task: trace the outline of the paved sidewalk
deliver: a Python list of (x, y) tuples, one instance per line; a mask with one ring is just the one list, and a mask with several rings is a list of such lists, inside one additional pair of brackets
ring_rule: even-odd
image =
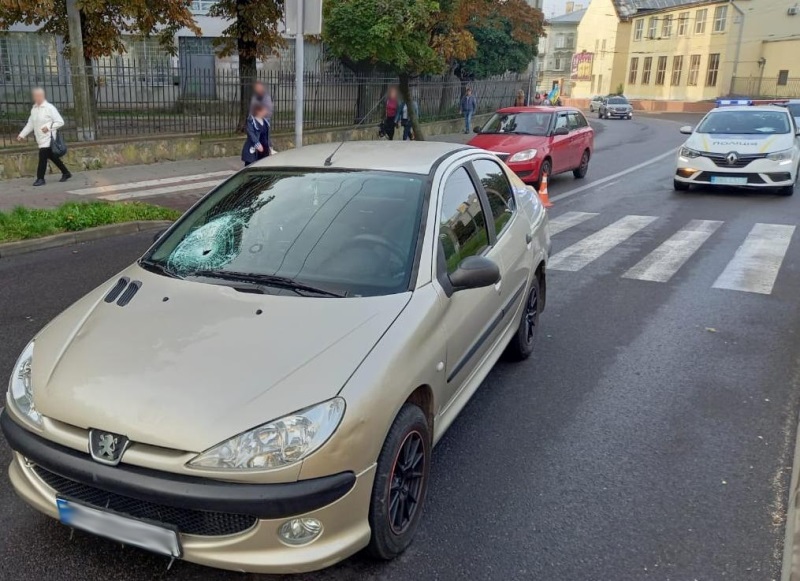
[[(24, 178), (0, 182), (0, 211), (7, 211), (19, 206), (38, 208), (51, 208), (67, 201), (83, 201), (97, 199), (112, 201), (140, 200), (181, 210), (185, 210), (217, 184), (242, 167), (242, 163), (238, 157), (228, 157), (197, 160), (191, 160), (112, 168), (92, 171), (75, 172), (72, 179), (63, 183), (59, 182), (60, 174), (48, 174), (46, 186), (32, 187), (33, 178)], [(471, 136), (460, 134), (436, 136), (436, 140), (459, 143), (466, 142)]]

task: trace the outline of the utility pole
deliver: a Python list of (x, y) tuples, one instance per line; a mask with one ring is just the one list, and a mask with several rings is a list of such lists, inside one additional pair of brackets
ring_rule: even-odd
[(297, 18), (295, 44), (295, 63), (296, 85), (295, 90), (296, 94), (295, 115), (295, 147), (299, 148), (303, 146), (303, 120), (304, 98), (304, 4), (304, 0), (297, 0)]
[(77, 137), (79, 141), (95, 141), (95, 134), (93, 114), (87, 74), (84, 57), (83, 42), (81, 26), (80, 13), (75, 0), (66, 0), (70, 49), (70, 66), (75, 118), (77, 129)]

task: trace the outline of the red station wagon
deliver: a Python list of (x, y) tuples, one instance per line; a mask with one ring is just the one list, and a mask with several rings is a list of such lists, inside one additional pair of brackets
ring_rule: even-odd
[(509, 107), (497, 111), (487, 123), (474, 129), (477, 134), (468, 144), (496, 153), (524, 182), (538, 186), (542, 176), (572, 171), (575, 177), (580, 179), (586, 175), (593, 150), (594, 132), (581, 112), (571, 107)]

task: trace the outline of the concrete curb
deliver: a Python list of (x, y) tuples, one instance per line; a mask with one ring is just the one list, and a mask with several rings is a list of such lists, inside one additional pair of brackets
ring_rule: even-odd
[(787, 512), (785, 524), (785, 529), (781, 576), (781, 581), (795, 581), (800, 573), (800, 511), (798, 511), (798, 498), (800, 491), (797, 484), (800, 477), (800, 429), (798, 429), (795, 438), (795, 444), (787, 505)]
[(138, 221), (112, 224), (75, 232), (67, 232), (41, 238), (4, 243), (0, 244), (0, 259), (21, 254), (59, 247), (73, 245), (109, 237), (169, 227), (174, 222), (161, 220), (159, 221)]

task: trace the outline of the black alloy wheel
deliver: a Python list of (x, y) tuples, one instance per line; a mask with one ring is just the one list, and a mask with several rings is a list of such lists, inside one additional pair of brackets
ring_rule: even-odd
[(413, 520), (420, 505), (420, 500), (423, 483), (425, 460), (423, 437), (418, 431), (408, 433), (395, 459), (388, 498), (389, 525), (395, 534), (402, 534)]

